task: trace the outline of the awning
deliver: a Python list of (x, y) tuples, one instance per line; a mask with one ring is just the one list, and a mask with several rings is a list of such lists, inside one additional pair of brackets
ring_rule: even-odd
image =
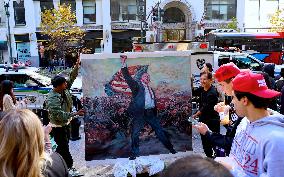
[(103, 38), (103, 34), (102, 30), (88, 30), (87, 29), (86, 34), (84, 37), (85, 40), (89, 40), (102, 39)]
[(15, 37), (15, 41), (18, 42), (30, 42), (29, 38), (29, 34), (15, 34), (14, 37)]
[(7, 50), (8, 49), (7, 42), (8, 41), (0, 41), (0, 50)]
[(140, 37), (141, 35), (141, 31), (139, 30), (112, 30), (112, 35), (113, 39), (127, 39), (131, 40), (132, 37)]
[[(141, 36), (141, 31), (139, 30), (113, 30), (111, 31), (112, 35), (112, 38), (115, 39), (129, 39), (129, 40), (133, 37), (137, 37)], [(91, 31), (87, 31), (85, 36), (84, 38), (85, 40), (89, 40), (102, 39), (103, 37), (103, 31), (99, 30), (95, 30)]]
[(49, 39), (48, 35), (40, 33), (41, 32), (36, 32), (37, 41), (39, 42), (48, 41), (50, 38)]

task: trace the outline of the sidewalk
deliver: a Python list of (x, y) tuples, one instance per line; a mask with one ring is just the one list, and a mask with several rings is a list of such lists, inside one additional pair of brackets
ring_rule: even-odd
[[(128, 161), (128, 159), (126, 158), (116, 159), (112, 159), (93, 161), (85, 161), (85, 135), (83, 130), (83, 126), (81, 126), (80, 131), (81, 137), (83, 137), (79, 140), (75, 141), (70, 141), (69, 146), (70, 146), (70, 150), (74, 161), (74, 164), (75, 168), (85, 175), (85, 177), (113, 177), (113, 174), (112, 169), (114, 165), (117, 161)], [(168, 154), (154, 155), (164, 160), (166, 164), (169, 164), (176, 160), (176, 159), (187, 156), (194, 153), (195, 154), (199, 154), (204, 155), (204, 154), (201, 142), (200, 136), (194, 129), (192, 133), (193, 135), (193, 151), (181, 152), (180, 152), (176, 154)]]

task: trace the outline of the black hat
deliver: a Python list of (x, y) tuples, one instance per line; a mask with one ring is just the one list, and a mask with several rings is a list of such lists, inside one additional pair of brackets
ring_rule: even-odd
[(284, 77), (284, 68), (281, 68), (280, 75), (282, 77)]
[(64, 83), (65, 81), (66, 83), (66, 79), (63, 77), (58, 75), (54, 77), (51, 81), (52, 84), (54, 88), (55, 88), (60, 85)]

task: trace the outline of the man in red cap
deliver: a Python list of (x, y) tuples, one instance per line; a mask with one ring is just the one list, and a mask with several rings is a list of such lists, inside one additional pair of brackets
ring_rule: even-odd
[[(230, 120), (226, 126), (225, 124), (225, 126), (227, 130), (226, 135), (223, 135), (217, 132), (213, 132), (209, 129), (207, 125), (203, 123), (200, 123), (196, 126), (192, 126), (197, 129), (197, 131), (203, 135), (207, 136), (206, 137), (212, 145), (216, 147), (215, 152), (216, 150), (216, 156), (222, 156), (229, 155), (233, 139), (234, 138), (237, 127), (241, 121), (243, 117), (239, 117), (235, 112), (231, 103), (230, 105), (231, 99), (228, 99), (228, 102), (226, 106), (223, 102), (219, 103), (215, 106), (215, 110), (220, 113), (229, 112), (229, 120)], [(239, 68), (233, 63), (229, 63), (227, 64), (222, 65), (216, 70), (215, 77), (216, 79), (221, 86), (227, 97), (231, 97), (232, 95), (232, 80), (241, 72)], [(229, 111), (225, 111), (225, 109), (227, 110)]]
[(268, 89), (265, 81), (262, 75), (249, 72), (243, 72), (238, 74), (232, 82), (233, 84), (233, 99), (232, 101), (235, 107), (236, 113), (240, 116), (244, 116), (248, 119), (244, 119), (238, 127), (232, 146), (230, 154), (231, 163), (223, 163), (227, 168), (231, 169), (233, 174), (236, 176), (263, 176), (276, 177), (284, 175), (284, 137), (283, 139), (284, 131), (284, 116), (280, 114), (271, 115), (267, 109), (270, 103), (271, 99), (280, 95), (280, 93), (276, 91)]

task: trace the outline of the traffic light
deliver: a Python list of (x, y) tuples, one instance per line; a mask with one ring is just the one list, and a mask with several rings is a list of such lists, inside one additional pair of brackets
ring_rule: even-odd
[(163, 16), (164, 16), (164, 10), (160, 8), (159, 10), (159, 14), (158, 18), (159, 16), (159, 21), (161, 21)]
[(152, 18), (154, 22), (157, 21), (158, 21), (159, 13), (158, 15), (159, 11), (158, 13), (158, 7), (157, 9), (156, 7), (152, 9)]
[(147, 22), (144, 22), (143, 27), (144, 29), (148, 29), (149, 27)]

